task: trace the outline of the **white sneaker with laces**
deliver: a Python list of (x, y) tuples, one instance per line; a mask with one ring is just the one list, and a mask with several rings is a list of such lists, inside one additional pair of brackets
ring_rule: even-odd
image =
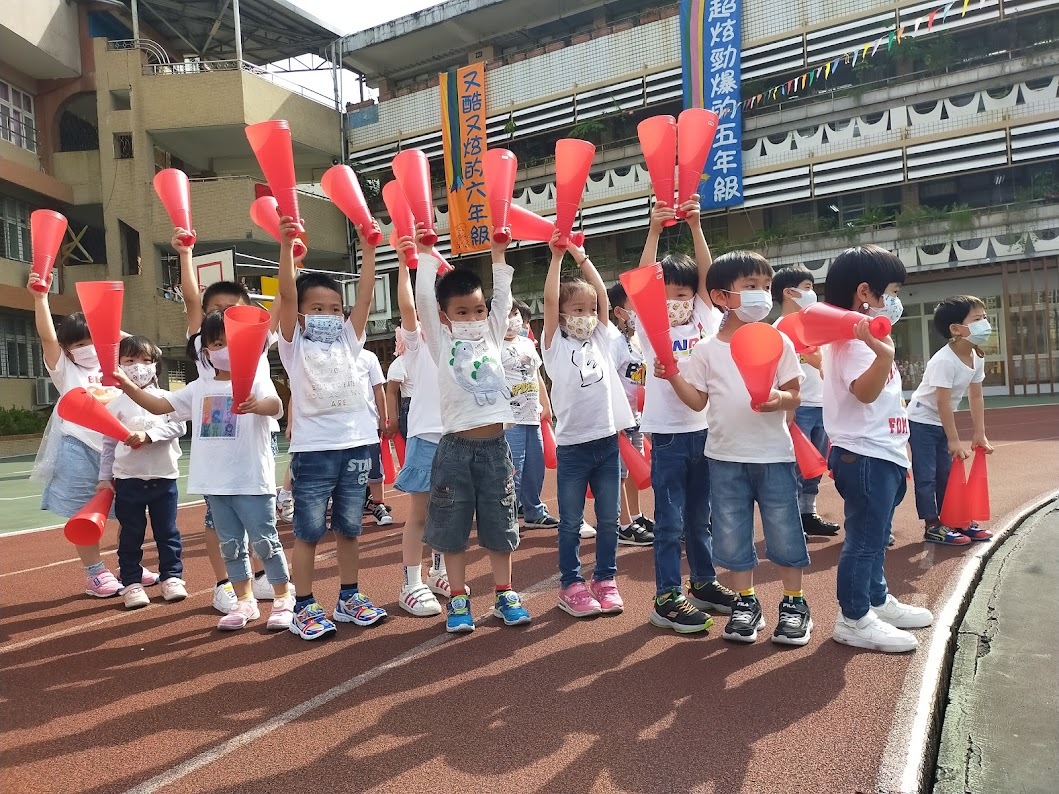
[(160, 588), (163, 599), (167, 602), (174, 602), (181, 601), (187, 598), (188, 594), (186, 588), (186, 584), (182, 579), (175, 577), (171, 577), (161, 581)]
[(293, 499), (289, 498), (285, 501), (277, 503), (277, 511), (278, 519), (281, 523), (290, 524), (293, 522), (294, 510), (294, 504)]
[(399, 603), (402, 609), (417, 617), (423, 617), (436, 616), (442, 614), (442, 607), (431, 588), (424, 584), (420, 583), (412, 585), (406, 585), (401, 588)]
[(377, 502), (373, 507), (371, 512), (377, 525), (389, 525), (393, 523), (393, 518), (390, 514), (390, 509), (385, 505)]
[(579, 530), (579, 537), (582, 539), (588, 539), (595, 538), (597, 534), (597, 529), (586, 523), (583, 522)]
[(840, 613), (836, 619), (833, 638), (838, 643), (856, 647), (890, 653), (913, 651), (918, 647), (918, 641), (914, 636), (879, 619), (870, 609), (865, 616), (856, 621), (848, 619)]
[(892, 594), (888, 594), (885, 603), (880, 606), (872, 606), (872, 610), (880, 620), (901, 629), (922, 628), (930, 626), (933, 620), (932, 613), (927, 609), (902, 603), (895, 598)]
[(149, 597), (141, 584), (135, 583), (124, 587), (122, 593), (124, 600), (125, 609), (136, 609), (148, 606), (150, 602)]
[(226, 615), (236, 606), (238, 599), (231, 583), (227, 582), (223, 584), (215, 586), (213, 598), (213, 607), (222, 614)]
[(273, 587), (268, 581), (266, 575), (252, 577), (252, 593), (255, 599), (262, 600), (272, 600), (274, 597), (274, 591)]

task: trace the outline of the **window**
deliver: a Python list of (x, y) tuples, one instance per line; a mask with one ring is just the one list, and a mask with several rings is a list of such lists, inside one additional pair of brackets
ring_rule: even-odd
[(26, 317), (5, 312), (0, 314), (0, 377), (43, 377), (45, 374), (43, 366), (43, 356), (40, 344), (31, 320)]
[(119, 230), (121, 237), (123, 272), (124, 276), (141, 275), (142, 268), (140, 244), (140, 236), (137, 230), (119, 219)]
[(133, 159), (133, 141), (131, 133), (116, 133), (113, 135), (114, 151), (114, 155), (115, 159)]
[(0, 138), (32, 152), (36, 152), (36, 135), (33, 97), (4, 81), (0, 81)]
[(30, 262), (32, 258), (29, 225), (30, 208), (26, 203), (9, 197), (0, 196), (0, 256), (17, 261)]

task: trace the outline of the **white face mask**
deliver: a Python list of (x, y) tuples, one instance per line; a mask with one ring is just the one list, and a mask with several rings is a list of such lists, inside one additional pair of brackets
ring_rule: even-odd
[(208, 350), (209, 361), (212, 366), (218, 371), (230, 372), (230, 361), (229, 352), (227, 347), (222, 347), (224, 348)]
[(588, 341), (591, 337), (598, 324), (598, 317), (594, 315), (572, 315), (562, 314), (561, 316), (564, 321), (564, 330), (571, 337), (582, 342)]
[(89, 345), (78, 348), (75, 348), (69, 351), (74, 363), (79, 366), (88, 369), (97, 369), (100, 365), (96, 349), (94, 345)]
[(766, 318), (772, 309), (772, 298), (770, 292), (763, 290), (746, 290), (738, 293), (740, 297), (740, 307), (733, 309), (738, 318), (745, 323), (751, 323), (760, 321)]
[(694, 299), (682, 300), (668, 299), (667, 304), (668, 316), (671, 327), (683, 325), (687, 323), (691, 318), (694, 306)]
[(967, 338), (970, 343), (977, 346), (984, 344), (988, 341), (992, 334), (992, 328), (988, 319), (980, 319), (965, 326), (969, 332)]
[(895, 324), (901, 319), (903, 312), (903, 305), (899, 297), (889, 294), (882, 295), (883, 305), (881, 308), (873, 307), (869, 307), (868, 312), (870, 317), (885, 316), (890, 320), (891, 324)]
[(524, 325), (521, 313), (517, 313), (514, 315), (509, 317), (507, 323), (507, 335), (512, 336), (517, 336), (522, 330)]
[(802, 309), (814, 304), (818, 301), (818, 296), (814, 290), (795, 290), (799, 293), (798, 297), (794, 298), (795, 303)]
[(156, 379), (156, 363), (151, 363), (147, 364), (138, 362), (131, 364), (124, 364), (120, 366), (125, 375), (139, 388), (144, 388)]
[(466, 321), (450, 321), (451, 329), (451, 333), (454, 339), (465, 341), (479, 341), (485, 338), (489, 331), (489, 326), (487, 318), (482, 320)]

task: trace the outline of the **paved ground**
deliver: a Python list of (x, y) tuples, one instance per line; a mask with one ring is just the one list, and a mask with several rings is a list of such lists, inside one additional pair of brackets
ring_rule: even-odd
[(1054, 612), (1059, 599), (1059, 580), (1056, 568), (1056, 543), (1059, 538), (1059, 502), (1053, 502), (1027, 520), (1001, 547), (987, 565), (958, 633), (948, 704), (945, 713), (934, 794), (970, 794), (978, 792), (1055, 792), (1059, 775), (1059, 635)]
[[(835, 615), (834, 572), (842, 538), (813, 541), (805, 586), (818, 628), (805, 649), (779, 648), (764, 640), (750, 646), (726, 644), (717, 629), (695, 637), (679, 637), (648, 626), (646, 616), (654, 586), (651, 549), (622, 549), (619, 579), (628, 607), (621, 616), (578, 622), (555, 608), (555, 534), (529, 530), (515, 558), (515, 581), (535, 619), (531, 627), (507, 629), (489, 617), (486, 596), (471, 599), (480, 627), (470, 637), (448, 638), (438, 619), (415, 620), (398, 609), (400, 525), (368, 529), (362, 543), (362, 587), (393, 615), (383, 624), (367, 631), (344, 626), (332, 642), (306, 643), (287, 633), (269, 637), (259, 624), (235, 635), (221, 635), (209, 605), (212, 582), (202, 546), (202, 506), (191, 505), (179, 512), (191, 599), (127, 613), (118, 601), (97, 602), (80, 595), (81, 573), (60, 530), (0, 537), (0, 656), (4, 759), (0, 787), (11, 792), (219, 791), (507, 792), (865, 792), (898, 790), (916, 691), (924, 674), (925, 652), (897, 657), (858, 652), (829, 640)], [(1059, 481), (1059, 406), (990, 411), (992, 504), (999, 521)], [(923, 545), (911, 497), (898, 510), (887, 572), (892, 591), (900, 598), (939, 609), (964, 565), (963, 551)], [(338, 585), (332, 541), (319, 546), (317, 596), (331, 605)], [(757, 576), (770, 627), (782, 591), (775, 568), (765, 563)], [(476, 550), (468, 576), (476, 594), (491, 589), (487, 560)], [(826, 479), (822, 511), (836, 516), (840, 501)], [(399, 523), (405, 513), (404, 498), (391, 499)], [(549, 474), (545, 500), (554, 506), (554, 476)], [(113, 549), (116, 528), (110, 526), (104, 540)], [(594, 543), (587, 542), (581, 556), (589, 561)], [(932, 632), (918, 632), (925, 647)]]

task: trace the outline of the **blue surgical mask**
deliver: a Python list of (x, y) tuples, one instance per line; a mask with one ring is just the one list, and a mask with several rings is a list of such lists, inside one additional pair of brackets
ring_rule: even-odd
[(331, 314), (312, 314), (304, 316), (304, 334), (307, 339), (325, 345), (330, 345), (337, 340), (341, 333), (344, 321), (342, 316)]
[(972, 344), (978, 346), (985, 344), (992, 335), (992, 328), (988, 319), (982, 319), (971, 322), (965, 326), (969, 332), (967, 339)]

